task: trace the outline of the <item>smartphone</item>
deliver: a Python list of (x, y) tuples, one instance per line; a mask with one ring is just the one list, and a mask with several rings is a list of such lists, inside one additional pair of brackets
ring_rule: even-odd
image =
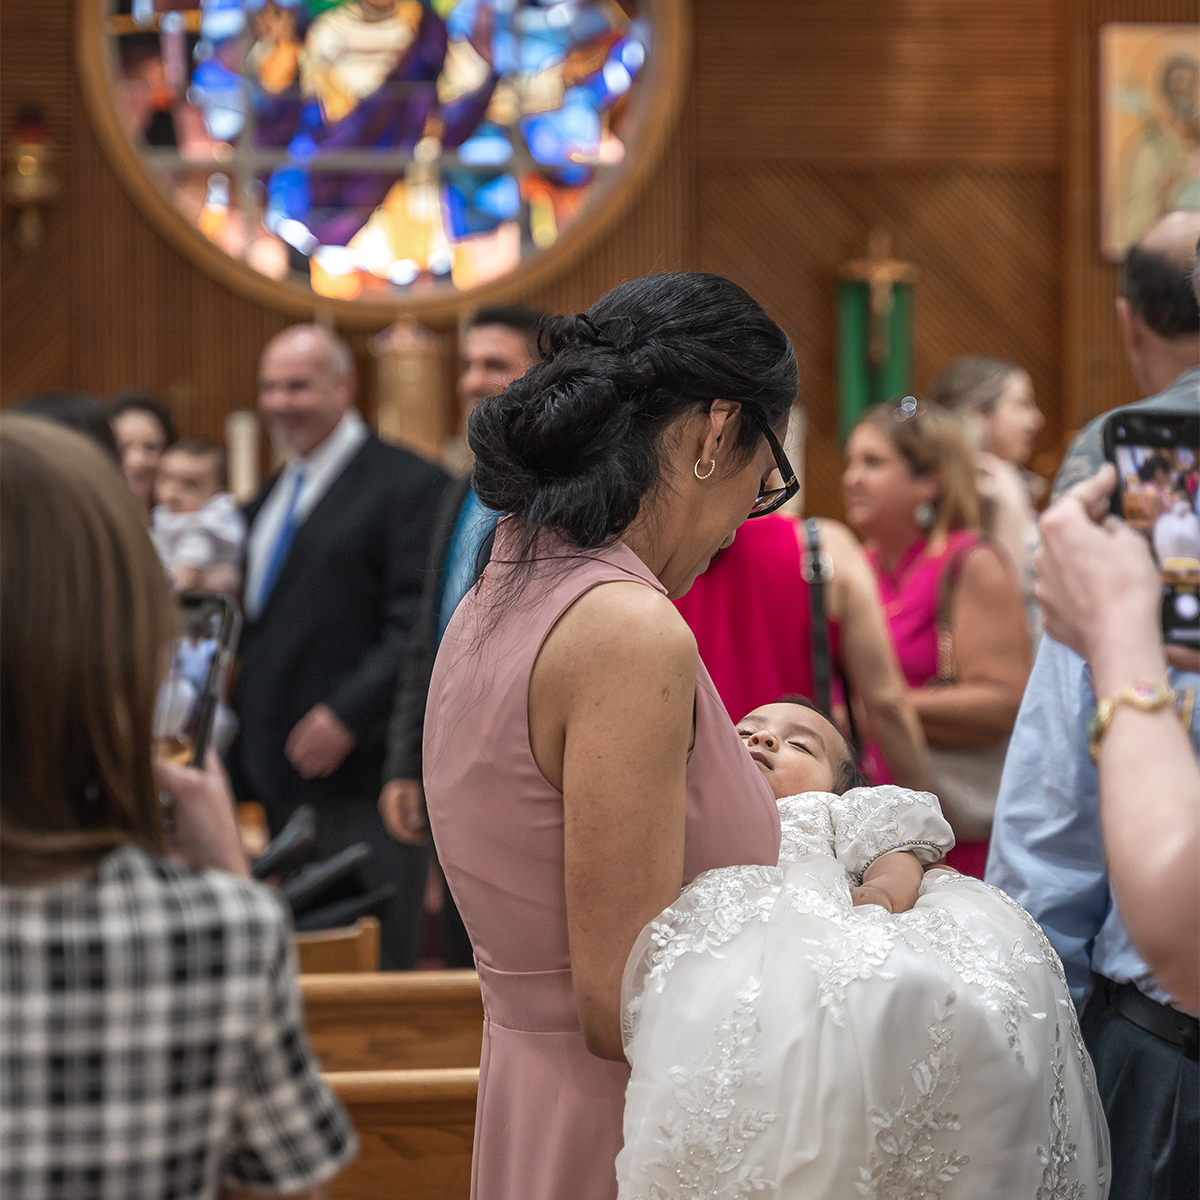
[(224, 595), (204, 593), (184, 593), (177, 596), (179, 623), (167, 675), (158, 693), (154, 719), (154, 733), (157, 755), (181, 765), (202, 766), (240, 633), (241, 618), (234, 604)]
[(1165, 643), (1200, 650), (1200, 513), (1197, 489), (1200, 478), (1200, 414), (1135, 411), (1114, 413), (1103, 429), (1105, 455), (1117, 468), (1118, 484), (1111, 501), (1112, 512), (1147, 536), (1162, 577), (1162, 628)]

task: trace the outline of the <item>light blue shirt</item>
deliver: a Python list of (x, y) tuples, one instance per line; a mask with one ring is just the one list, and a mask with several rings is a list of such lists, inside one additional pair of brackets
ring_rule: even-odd
[[(1146, 995), (1164, 1004), (1171, 1000), (1134, 947), (1120, 917), (1109, 881), (1099, 821), (1097, 771), (1088, 752), (1087, 726), (1096, 705), (1090, 675), (1084, 660), (1063, 644), (1043, 636), (1009, 745), (998, 798), (985, 880), (1003, 890), (1031, 913), (1061, 957), (1073, 999), (1081, 1010), (1090, 991), (1092, 970), (1118, 983), (1132, 982)], [(1172, 670), (1168, 673), (1176, 691), (1200, 686), (1200, 675)], [(1193, 713), (1190, 731), (1193, 747), (1200, 751), (1200, 704)]]
[(500, 512), (485, 507), (471, 487), (467, 492), (458, 516), (448, 552), (442, 596), (439, 612), (438, 639), (439, 643), (457, 607), (474, 582), (479, 551), (501, 516)]

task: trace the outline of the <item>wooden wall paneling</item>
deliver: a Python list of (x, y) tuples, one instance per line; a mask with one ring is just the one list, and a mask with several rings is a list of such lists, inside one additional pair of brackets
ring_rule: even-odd
[(700, 0), (696, 38), (697, 265), (733, 276), (762, 300), (795, 340), (810, 419), (806, 471), (807, 505), (812, 512), (841, 515), (841, 450), (836, 439), (834, 297), (839, 266), (864, 252), (868, 232), (878, 224), (891, 230), (896, 254), (919, 267), (914, 336), (915, 384), (921, 389), (952, 356), (973, 352), (999, 353), (1028, 365), (1049, 419), (1040, 446), (1054, 446), (1061, 394), (1058, 336), (1062, 7), (1026, 0), (1002, 8), (944, 0), (868, 1), (852, 6), (818, 0), (798, 8), (784, 0), (758, 0), (752, 20), (711, 0)]
[(1118, 290), (1118, 268), (1101, 257), (1099, 223), (1099, 29), (1107, 22), (1185, 23), (1198, 21), (1196, 0), (1084, 0), (1066, 7), (1070, 22), (1064, 67), (1067, 129), (1064, 151), (1064, 216), (1063, 289), (1065, 428), (1074, 430), (1102, 411), (1141, 398), (1124, 353), (1114, 305)]
[(743, 5), (697, 0), (696, 55), (698, 150), (701, 160), (793, 160), (874, 166), (886, 163), (978, 161), (996, 165), (1057, 164), (1059, 153), (1059, 28), (1065, 1), (1019, 0), (1001, 6), (976, 0), (810, 0), (751, 0)]
[(0, 392), (6, 399), (71, 386), (71, 294), (73, 265), (69, 251), (73, 211), (72, 200), (75, 111), (71, 45), (72, 37), (71, 8), (63, 1), (42, 5), (33, 0), (6, 0), (0, 8), (0, 146), (3, 150), (2, 170), (6, 173), (13, 167), (9, 159), (14, 120), (21, 107), (31, 104), (41, 109), (56, 156), (51, 165), (63, 188), (53, 207), (43, 211), (43, 241), (33, 250), (23, 250), (17, 245), (15, 212), (5, 205), (0, 220)]
[[(879, 224), (893, 231), (895, 254), (918, 265), (914, 334), (915, 385), (923, 389), (950, 359), (964, 353), (993, 353), (1027, 365), (1044, 406), (1053, 417), (1058, 410), (1058, 176), (1054, 171), (1018, 172), (978, 167), (865, 171), (773, 163), (750, 168), (734, 165), (701, 173), (699, 215), (700, 265), (735, 279), (760, 299), (794, 339), (801, 372), (801, 397), (810, 414), (806, 486), (809, 511), (840, 516), (841, 452), (836, 440), (835, 329), (833, 303), (839, 266), (863, 251), (864, 233)], [(1053, 420), (1045, 433), (1053, 445)]]

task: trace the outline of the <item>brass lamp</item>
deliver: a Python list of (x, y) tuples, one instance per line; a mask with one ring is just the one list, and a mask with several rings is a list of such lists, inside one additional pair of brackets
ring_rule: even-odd
[(25, 107), (18, 115), (14, 127), (12, 144), (7, 155), (10, 165), (3, 178), (3, 194), (5, 202), (18, 210), (18, 241), (23, 250), (33, 249), (40, 243), (42, 235), (41, 208), (55, 199), (60, 191), (59, 181), (50, 171), (48, 164), (55, 152), (49, 147), (44, 120), (39, 110)]

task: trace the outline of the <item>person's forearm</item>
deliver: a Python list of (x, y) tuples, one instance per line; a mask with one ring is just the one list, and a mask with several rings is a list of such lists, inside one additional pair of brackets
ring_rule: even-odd
[[(1121, 704), (1099, 746), (1101, 823), (1111, 880), (1124, 921), (1134, 943), (1164, 987), (1184, 1005), (1200, 1007), (1200, 771), (1188, 737), (1172, 707), (1148, 714)], [(1133, 628), (1131, 622), (1114, 622), (1111, 633), (1100, 641), (1093, 655), (1092, 670), (1097, 697), (1112, 697), (1128, 685), (1166, 686), (1166, 674), (1157, 637)]]
[(988, 682), (965, 682), (943, 687), (925, 687), (913, 690), (910, 695), (928, 743), (934, 747), (957, 748), (982, 748), (996, 745), (1011, 733), (1020, 704), (1022, 689), (1008, 684)]
[(925, 738), (915, 709), (905, 695), (865, 698), (865, 707), (870, 725), (886, 759), (889, 770), (895, 782), (901, 786), (920, 791), (929, 790), (931, 784)]

